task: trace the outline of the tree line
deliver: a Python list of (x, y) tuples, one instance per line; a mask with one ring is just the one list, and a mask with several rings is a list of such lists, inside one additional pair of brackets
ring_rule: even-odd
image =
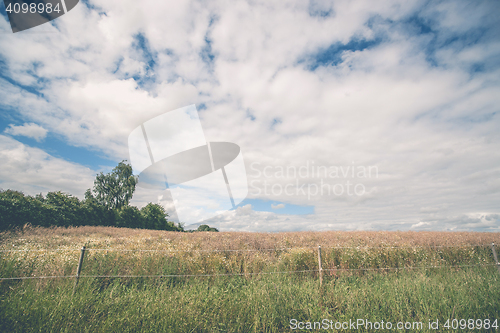
[[(101, 173), (96, 176), (93, 188), (86, 191), (84, 200), (60, 191), (48, 192), (45, 196), (41, 194), (31, 196), (15, 190), (0, 190), (0, 230), (13, 229), (22, 227), (28, 223), (32, 225), (47, 227), (58, 226), (68, 227), (89, 225), (94, 226), (108, 226), (162, 230), (184, 232), (183, 225), (168, 221), (168, 214), (160, 204), (150, 203), (140, 209), (129, 204), (134, 192), (138, 179), (132, 172), (132, 167), (123, 160), (108, 174)], [(202, 224), (197, 231), (219, 231)]]

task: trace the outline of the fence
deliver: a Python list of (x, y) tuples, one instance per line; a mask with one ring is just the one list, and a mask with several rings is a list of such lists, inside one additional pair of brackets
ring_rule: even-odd
[[(497, 266), (500, 274), (500, 266), (494, 242), (490, 245), (467, 245), (470, 247), (482, 247), (491, 246), (494, 264), (451, 265), (443, 265), (392, 267), (362, 268), (329, 268), (325, 269), (322, 267), (322, 247), (318, 246), (317, 251), (318, 269), (265, 272), (237, 273), (199, 274), (177, 274), (155, 275), (81, 275), (82, 268), (84, 263), (85, 253), (91, 251), (109, 251), (132, 252), (245, 252), (268, 251), (288, 251), (296, 248), (249, 249), (206, 250), (181, 250), (141, 249), (124, 249), (102, 248), (94, 248), (90, 249), (83, 246), (80, 250), (80, 255), (78, 263), (76, 275), (48, 276), (2, 277), (0, 281), (15, 280), (44, 279), (67, 278), (75, 278), (75, 290), (77, 286), (80, 278), (161, 278), (206, 277), (229, 276), (266, 275), (267, 274), (282, 274), (312, 272), (318, 272), (320, 287), (323, 282), (323, 272), (328, 271), (342, 272), (343, 271), (364, 271), (387, 270), (418, 269), (452, 268), (471, 267), (478, 267)], [(444, 248), (463, 247), (463, 245), (446, 245), (438, 246), (403, 246), (381, 247), (325, 247), (324, 249), (366, 249), (370, 248), (381, 249), (430, 248)], [(34, 251), (43, 252), (70, 251), (67, 249), (27, 249), (23, 250), (0, 250), (0, 252), (23, 252)], [(308, 249), (314, 249), (309, 247)]]

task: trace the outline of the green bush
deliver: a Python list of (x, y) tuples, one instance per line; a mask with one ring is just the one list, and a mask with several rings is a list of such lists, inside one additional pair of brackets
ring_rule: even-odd
[(134, 228), (141, 228), (172, 231), (183, 231), (182, 225), (177, 226), (172, 222), (167, 220), (168, 215), (160, 204), (149, 203), (140, 210), (136, 207), (127, 205), (119, 208), (111, 209), (97, 202), (95, 198), (86, 194), (86, 199), (81, 201), (77, 197), (61, 192), (50, 192), (45, 196), (39, 194), (33, 197), (18, 191), (6, 190), (0, 192), (0, 230), (21, 228), (26, 224), (45, 227), (58, 226), (64, 227), (90, 225), (97, 226), (110, 226)]
[[(94, 184), (93, 190), (89, 189), (85, 192), (85, 199), (81, 201), (76, 197), (59, 191), (53, 192), (48, 192), (46, 196), (39, 194), (34, 197), (25, 194), (19, 191), (9, 190), (0, 190), (0, 230), (21, 228), (27, 224), (46, 227), (57, 226), (67, 227), (88, 225), (97, 226), (110, 226), (175, 231), (184, 231), (182, 224), (176, 225), (167, 219), (168, 215), (160, 204), (149, 203), (141, 209), (129, 205), (138, 180), (132, 173), (132, 167), (123, 160), (108, 174), (101, 173), (97, 175)], [(219, 231), (206, 225), (202, 225), (205, 229), (198, 231)]]
[(203, 224), (199, 226), (196, 231), (201, 231), (218, 232), (219, 230), (217, 228), (211, 227), (205, 224)]

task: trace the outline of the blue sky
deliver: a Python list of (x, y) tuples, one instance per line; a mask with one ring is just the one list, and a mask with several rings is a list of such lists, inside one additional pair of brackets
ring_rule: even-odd
[[(209, 221), (222, 230), (278, 231), (295, 230), (500, 230), (500, 138), (499, 134), (500, 6), (497, 1), (385, 1), (375, 4), (369, 1), (291, 1), (261, 2), (183, 1), (179, 2), (86, 0), (60, 18), (27, 31), (12, 34), (3, 5), (0, 26), (0, 187), (20, 190), (30, 194), (60, 190), (82, 197), (97, 172), (108, 172), (120, 161), (128, 158), (127, 134), (155, 115), (196, 103), (207, 141), (235, 142), (241, 147), (250, 187), (248, 198), (236, 208)], [(139, 206), (159, 200), (156, 194), (138, 190), (132, 203)], [(362, 175), (370, 166), (378, 169), (377, 177)], [(175, 203), (164, 202), (167, 209), (175, 216)]]
[(305, 215), (314, 214), (314, 206), (304, 206), (289, 204), (283, 202), (273, 201), (269, 201), (257, 199), (246, 199), (237, 206), (239, 207), (243, 207), (249, 204), (251, 205), (254, 211), (275, 212), (286, 214), (301, 215)]

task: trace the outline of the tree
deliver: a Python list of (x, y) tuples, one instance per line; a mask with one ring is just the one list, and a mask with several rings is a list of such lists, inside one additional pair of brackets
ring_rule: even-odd
[(0, 190), (0, 230), (18, 227), (22, 227), (26, 223), (31, 222), (31, 217), (33, 210), (31, 207), (31, 203), (25, 195), (21, 191), (7, 190)]
[(118, 164), (118, 166), (113, 169), (111, 173), (105, 174), (101, 173), (97, 175), (94, 184), (92, 193), (88, 190), (85, 195), (87, 200), (91, 200), (95, 197), (97, 203), (106, 207), (109, 209), (118, 209), (127, 205), (132, 197), (138, 180), (136, 176), (133, 175), (131, 166), (124, 160)]
[(55, 192), (48, 192), (45, 198), (41, 193), (35, 196), (24, 195), (23, 192), (8, 190), (6, 191), (0, 191), (0, 230), (21, 227), (27, 223), (44, 227), (55, 226), (74, 226), (86, 224), (86, 212), (85, 208), (78, 198), (59, 191)]
[(38, 209), (40, 212), (44, 212), (44, 216), (40, 219), (46, 221), (45, 223), (49, 225), (70, 226), (77, 226), (86, 224), (83, 205), (78, 198), (66, 193), (59, 191), (54, 192), (48, 192), (45, 198), (41, 195), (37, 196), (36, 200), (42, 203), (42, 207)]
[(116, 210), (115, 209), (116, 221), (116, 227), (137, 228), (144, 228), (145, 222), (145, 218), (137, 207), (133, 206), (125, 206), (121, 208)]
[(182, 227), (177, 227), (172, 221), (167, 221), (168, 213), (166, 213), (164, 208), (160, 204), (149, 203), (141, 209), (140, 212), (144, 219), (144, 228), (149, 229), (163, 230), (172, 231), (183, 231)]
[(141, 209), (140, 212), (144, 219), (145, 225), (143, 226), (147, 229), (155, 229), (159, 230), (163, 229), (163, 228), (166, 223), (166, 213), (163, 207), (157, 204), (149, 203)]
[(57, 226), (65, 226), (96, 225), (151, 229), (173, 231), (184, 231), (182, 223), (177, 225), (173, 222), (167, 220), (168, 215), (163, 207), (159, 204), (149, 203), (140, 210), (136, 207), (128, 206), (138, 180), (132, 173), (132, 167), (123, 160), (108, 174), (101, 173), (96, 176), (93, 189), (88, 189), (85, 193), (85, 200), (81, 201), (78, 198), (60, 191), (48, 192), (46, 196), (38, 194), (34, 197), (18, 191), (0, 189), (0, 231), (8, 229), (22, 227), (27, 223), (44, 227)]
[(97, 200), (93, 195), (89, 188), (85, 193), (85, 199), (83, 202), (85, 214), (85, 219), (88, 225), (110, 226), (115, 224), (114, 221), (115, 216), (113, 212), (104, 206), (99, 204)]
[(197, 231), (205, 231), (214, 232), (218, 232), (218, 229), (205, 224), (200, 225), (197, 229)]

